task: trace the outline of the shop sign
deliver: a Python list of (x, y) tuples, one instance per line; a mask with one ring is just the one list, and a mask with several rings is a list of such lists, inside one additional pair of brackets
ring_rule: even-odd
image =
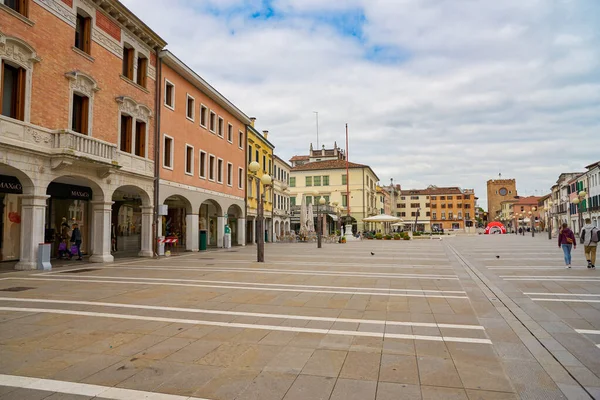
[(92, 192), (91, 188), (87, 187), (72, 185), (57, 183), (54, 182), (49, 185), (47, 190), (47, 194), (55, 198), (67, 199), (88, 200), (92, 199)]
[(0, 193), (7, 193), (22, 194), (22, 186), (18, 178), (12, 176), (0, 175)]

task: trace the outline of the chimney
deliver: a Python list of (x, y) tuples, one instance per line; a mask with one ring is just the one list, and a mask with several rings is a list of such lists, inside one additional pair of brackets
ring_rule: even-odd
[(255, 125), (256, 117), (250, 117), (251, 125), (253, 128)]
[(267, 130), (263, 130), (263, 135), (265, 139), (269, 139), (268, 138), (269, 131)]

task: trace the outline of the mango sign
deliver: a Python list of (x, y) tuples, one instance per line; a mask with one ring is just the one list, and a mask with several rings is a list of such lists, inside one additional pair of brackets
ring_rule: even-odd
[(492, 222), (487, 225), (487, 226), (485, 230), (485, 234), (506, 234), (506, 229), (504, 225), (502, 223), (498, 222)]

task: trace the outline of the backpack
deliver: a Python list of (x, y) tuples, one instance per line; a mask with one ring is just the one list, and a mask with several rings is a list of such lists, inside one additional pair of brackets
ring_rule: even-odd
[(599, 232), (598, 228), (594, 227), (594, 229), (593, 227), (590, 233), (591, 235), (591, 242), (596, 243), (600, 242), (599, 241)]

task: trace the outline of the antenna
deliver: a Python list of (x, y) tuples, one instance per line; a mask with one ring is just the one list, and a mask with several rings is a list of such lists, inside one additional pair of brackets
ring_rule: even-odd
[(313, 111), (316, 115), (316, 122), (317, 140), (317, 149), (319, 149), (319, 126), (318, 111)]

